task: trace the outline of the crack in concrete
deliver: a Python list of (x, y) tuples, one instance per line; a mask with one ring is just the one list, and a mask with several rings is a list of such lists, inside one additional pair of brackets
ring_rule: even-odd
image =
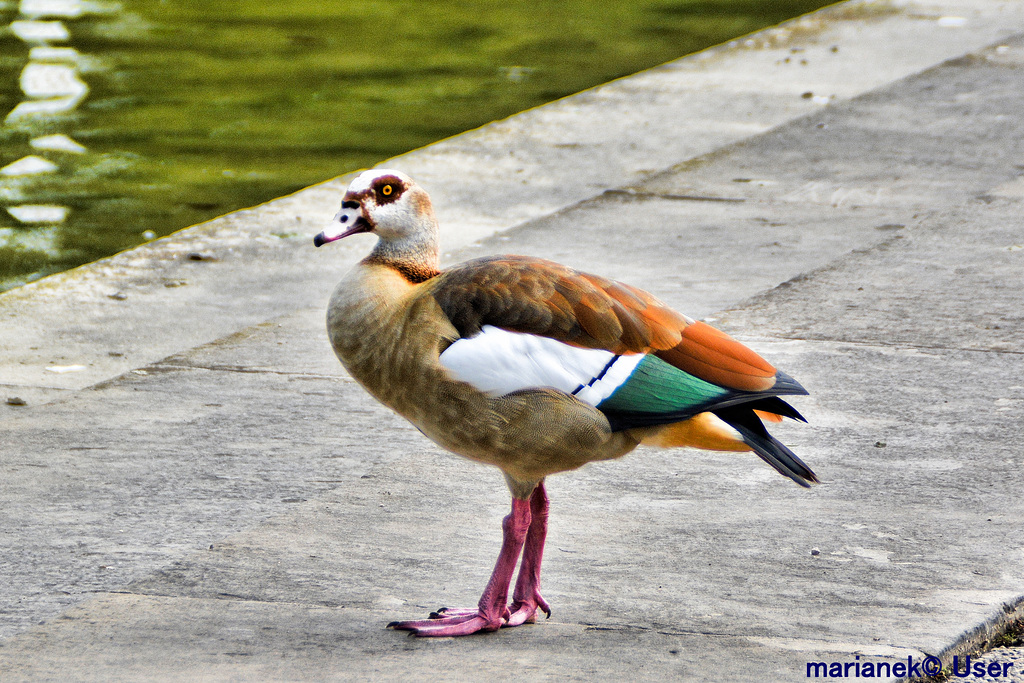
[(774, 335), (770, 337), (745, 337), (749, 341), (801, 341), (811, 343), (847, 344), (866, 347), (875, 347), (912, 350), (984, 353), (1019, 355), (1024, 355), (1024, 351), (1008, 349), (970, 348), (951, 346), (910, 344), (895, 342), (856, 340), (820, 337), (809, 337), (778, 335)]
[[(692, 195), (665, 193), (633, 190), (624, 188), (616, 188), (603, 191), (603, 196), (626, 196), (638, 198), (650, 198), (670, 200), (687, 201), (719, 202), (726, 203), (742, 203), (747, 201), (747, 198), (712, 196), (713, 195)], [(586, 203), (586, 201), (580, 202), (578, 206)]]
[(635, 631), (655, 633), (660, 635), (673, 636), (688, 636), (693, 635), (732, 638), (745, 638), (750, 636), (735, 633), (695, 630), (665, 630), (649, 627), (627, 624), (597, 624), (586, 622), (580, 622), (585, 628), (585, 630), (594, 631)]
[(340, 375), (331, 375), (279, 370), (264, 368), (215, 364), (209, 365), (201, 365), (166, 363), (161, 362), (146, 367), (145, 370), (153, 369), (157, 371), (192, 370), (204, 370), (212, 372), (229, 372), (247, 374), (265, 374), (296, 377), (312, 379), (341, 380), (347, 379)]
[(123, 595), (142, 598), (154, 598), (196, 600), (213, 600), (272, 605), (292, 605), (310, 607), (319, 607), (333, 609), (346, 609), (353, 608), (353, 606), (330, 602), (314, 602), (306, 601), (300, 602), (289, 600), (278, 600), (245, 596), (224, 592), (213, 595), (184, 595), (167, 592), (151, 591), (147, 592), (124, 589), (120, 590), (107, 589), (103, 590), (86, 591), (95, 595)]

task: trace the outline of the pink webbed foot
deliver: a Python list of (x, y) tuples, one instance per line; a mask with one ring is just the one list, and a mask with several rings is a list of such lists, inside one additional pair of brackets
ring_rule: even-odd
[(477, 610), (451, 610), (457, 614), (449, 615), (447, 610), (443, 608), (437, 612), (432, 613), (430, 618), (422, 620), (399, 621), (388, 624), (388, 628), (410, 631), (412, 635), (423, 637), (449, 637), (469, 635), (479, 632), (496, 631), (505, 623), (505, 619), (501, 618), (496, 621), (488, 619)]
[(524, 600), (516, 600), (512, 605), (510, 609), (510, 615), (505, 626), (509, 627), (516, 626), (525, 623), (536, 623), (536, 613), (538, 609), (546, 615), (546, 618), (550, 618), (551, 612), (551, 608), (539, 593), (535, 593), (531, 598)]
[[(512, 512), (503, 521), (504, 540), (496, 565), (477, 609), (454, 608), (441, 608), (424, 620), (399, 621), (388, 624), (388, 628), (410, 631), (412, 635), (423, 637), (447, 637), (462, 636), (535, 622), (538, 608), (550, 616), (550, 607), (539, 593), (541, 560), (546, 533), (548, 500), (542, 482), (535, 489), (529, 500), (513, 499)], [(521, 553), (522, 561), (511, 608), (506, 605), (509, 585)]]
[(472, 616), (476, 615), (480, 612), (478, 608), (451, 608), (443, 607), (430, 614), (429, 619), (434, 620), (445, 618), (465, 616)]
[(499, 621), (497, 626), (477, 609), (471, 608), (441, 608), (431, 613), (427, 619), (419, 620), (396, 621), (388, 624), (388, 629), (412, 631), (415, 636), (445, 636), (466, 635), (476, 632), (488, 632), (502, 628), (518, 626), (525, 623), (535, 623), (538, 608), (549, 617), (551, 612), (549, 605), (538, 593), (528, 600), (514, 602)]

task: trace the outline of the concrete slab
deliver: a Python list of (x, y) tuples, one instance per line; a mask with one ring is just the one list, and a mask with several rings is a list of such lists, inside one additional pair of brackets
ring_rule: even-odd
[[(508, 634), (500, 643), (475, 638), (456, 642), (412, 640), (403, 636), (387, 641), (359, 626), (373, 616), (373, 611), (359, 608), (326, 608), (300, 604), (268, 605), (248, 601), (204, 600), (175, 600), (142, 596), (109, 595), (98, 598), (88, 615), (73, 609), (54, 624), (67, 643), (86, 656), (83, 668), (67, 668), (51, 661), (36, 661), (26, 672), (34, 680), (59, 680), (71, 676), (81, 680), (94, 680), (90, 672), (115, 670), (126, 679), (142, 681), (191, 680), (355, 680), (405, 680), (424, 677), (423, 658), (433, 661), (433, 671), (455, 680), (483, 677), (499, 680), (561, 680), (580, 681), (618, 679), (638, 680), (668, 670), (681, 679), (703, 679), (707, 671), (702, 660), (694, 661), (687, 655), (710, 637), (697, 634), (665, 634), (645, 630), (596, 629), (575, 625), (546, 624), (546, 628)], [(773, 652), (749, 639), (710, 635), (711, 640), (727, 640), (752, 659), (764, 653), (773, 657), (759, 668), (768, 677), (797, 666), (778, 665), (778, 659), (800, 660), (799, 653)], [(734, 664), (714, 673), (726, 678), (745, 673), (740, 665)], [(133, 629), (103, 633), (105, 626), (131, 621)], [(48, 639), (35, 631), (27, 636), (45, 649)], [(553, 665), (541, 655), (557, 650), (560, 661)], [(171, 635), (164, 626), (167, 619), (181, 626)], [(92, 636), (102, 634), (106, 646), (97, 649)], [(188, 660), (176, 655), (184, 644), (190, 649)], [(279, 620), (286, 613), (288, 627), (269, 625)], [(574, 647), (571, 641), (585, 638), (587, 647)], [(270, 650), (273, 657), (252, 656)], [(595, 649), (604, 653), (599, 660), (592, 655)], [(639, 652), (646, 653), (643, 662), (636, 659)]]
[[(267, 293), (242, 315), (228, 311), (198, 334), (173, 332), (161, 360), (64, 396), (46, 405), (5, 406), (0, 463), (0, 583), (0, 667), (6, 680), (292, 680), (405, 679), (433, 674), (539, 679), (807, 680), (807, 662), (896, 662), (962, 651), (985, 634), (976, 627), (1020, 611), (1024, 584), (1019, 429), (1024, 413), (1020, 368), (1021, 201), (1022, 40), (1001, 35), (999, 44), (793, 121), (774, 130), (627, 183), (449, 254), (451, 260), (504, 250), (556, 258), (644, 286), (687, 313), (713, 316), (808, 386), (813, 395), (797, 401), (812, 425), (781, 425), (778, 432), (825, 481), (809, 492), (796, 488), (749, 456), (646, 450), (551, 480), (552, 525), (545, 565), (545, 593), (555, 612), (546, 622), (485, 637), (427, 643), (381, 629), (384, 623), (441, 606), (474, 604), (497, 551), (507, 497), (497, 472), (446, 455), (365, 395), (332, 360), (322, 331), (323, 305), (300, 286), (300, 274), (313, 268), (306, 290), (334, 277), (341, 264), (367, 248), (366, 240), (317, 252), (291, 236), (222, 261), (189, 261), (187, 253), (215, 249), (214, 229), (239, 251), (249, 244), (241, 227), (266, 209), (232, 217), (237, 242), (224, 222), (190, 233), (164, 243), (182, 256), (149, 275), (144, 254), (132, 262), (144, 290), (173, 312), (178, 290), (155, 279), (200, 266), (194, 283)], [(76, 300), (78, 276), (47, 282), (41, 301)], [(260, 288), (231, 274), (275, 252), (284, 265), (260, 272)], [(94, 290), (103, 280), (88, 269), (78, 273)], [(276, 311), (230, 335), (222, 331)], [(221, 335), (203, 346), (187, 345), (203, 335)]]
[[(860, 252), (771, 292), (772, 306), (793, 305), (796, 299), (814, 300), (803, 319), (784, 331), (785, 320), (773, 318), (769, 312), (756, 326), (773, 336), (807, 339), (826, 339), (872, 344), (880, 343), (922, 349), (1024, 353), (1024, 340), (1018, 335), (1024, 323), (1021, 305), (1024, 282), (1024, 249), (1020, 245), (1024, 232), (1020, 200), (1014, 202), (994, 201), (984, 209), (985, 222), (977, 222), (978, 209), (965, 208), (940, 212), (913, 229), (873, 249)], [(726, 319), (740, 330), (750, 322), (742, 310), (726, 314)], [(827, 301), (808, 293), (812, 281), (816, 288), (834, 286)], [(867, 279), (858, 267), (867, 263), (884, 266)], [(917, 271), (927, 262), (932, 277), (922, 279)], [(970, 239), (963, 238), (966, 225), (971, 225)], [(842, 288), (835, 279), (840, 277), (844, 280)]]

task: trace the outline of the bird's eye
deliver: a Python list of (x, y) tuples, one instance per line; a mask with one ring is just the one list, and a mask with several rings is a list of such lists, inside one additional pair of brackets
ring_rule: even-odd
[(393, 193), (393, 189), (392, 185), (389, 184), (384, 186), (381, 190), (381, 193), (385, 196), (389, 196)]

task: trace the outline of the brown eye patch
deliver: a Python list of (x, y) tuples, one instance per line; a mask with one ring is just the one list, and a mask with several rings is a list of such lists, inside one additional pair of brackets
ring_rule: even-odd
[(376, 180), (373, 186), (375, 200), (378, 205), (389, 203), (395, 201), (401, 196), (404, 191), (405, 187), (401, 180), (394, 176), (385, 176)]

